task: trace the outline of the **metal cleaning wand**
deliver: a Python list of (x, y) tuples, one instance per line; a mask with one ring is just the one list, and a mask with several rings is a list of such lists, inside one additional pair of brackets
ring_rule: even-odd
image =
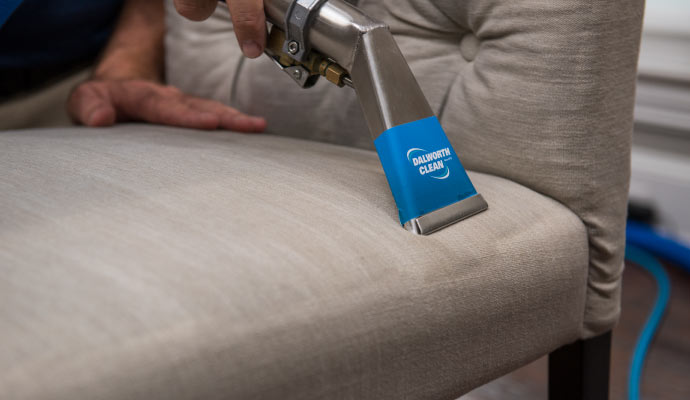
[(272, 25), (266, 50), (267, 55), (300, 86), (308, 89), (322, 76), (339, 87), (349, 86), (355, 89), (381, 162), (399, 211), (400, 222), (405, 228), (417, 234), (429, 234), (487, 209), (488, 205), (472, 184), (387, 26), (371, 18), (345, 0), (263, 0), (267, 19)]

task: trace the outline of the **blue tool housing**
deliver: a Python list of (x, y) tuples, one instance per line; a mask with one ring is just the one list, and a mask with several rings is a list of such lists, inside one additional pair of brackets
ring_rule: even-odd
[(393, 127), (381, 134), (374, 142), (382, 165), (399, 211), (399, 217), (402, 225), (413, 219), (478, 194), (450, 143), (436, 116)]

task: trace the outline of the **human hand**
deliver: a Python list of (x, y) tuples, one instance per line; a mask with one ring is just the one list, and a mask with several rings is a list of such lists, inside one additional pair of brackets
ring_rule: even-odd
[[(260, 56), (265, 48), (267, 35), (266, 22), (263, 4), (263, 0), (226, 0), (230, 12), (234, 30), (238, 41), (245, 56), (252, 58), (256, 58)], [(214, 11), (218, 2), (217, 0), (174, 0), (174, 4), (177, 11), (183, 16), (192, 20), (199, 21), (207, 19)]]
[(266, 126), (266, 121), (262, 118), (249, 116), (219, 102), (187, 95), (176, 88), (149, 81), (148, 80), (93, 80), (82, 83), (73, 90), (67, 103), (68, 113), (75, 122), (90, 126), (110, 126), (117, 122), (130, 121), (139, 121), (197, 129), (224, 129), (243, 132), (262, 132)]

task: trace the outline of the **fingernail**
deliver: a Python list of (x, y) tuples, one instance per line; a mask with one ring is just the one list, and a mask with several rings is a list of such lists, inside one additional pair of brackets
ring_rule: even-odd
[(242, 50), (245, 56), (249, 57), (250, 58), (256, 58), (260, 56), (262, 52), (261, 46), (257, 43), (257, 42), (249, 40), (251, 41), (246, 41), (242, 43)]

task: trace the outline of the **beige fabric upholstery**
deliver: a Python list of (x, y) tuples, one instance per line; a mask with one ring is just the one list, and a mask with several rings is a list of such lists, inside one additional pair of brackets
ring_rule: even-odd
[[(360, 6), (389, 25), (464, 164), (470, 169), (505, 177), (555, 199), (574, 211), (587, 226), (590, 259), (587, 302), (581, 336), (586, 337), (611, 329), (619, 315), (620, 275), (623, 263), (624, 227), (629, 175), (629, 155), (636, 66), (643, 6), (643, 0), (588, 1), (580, 0), (360, 0)], [(267, 60), (243, 61), (231, 31), (227, 9), (219, 8), (214, 18), (204, 23), (188, 23), (169, 11), (170, 31), (167, 40), (168, 77), (184, 90), (226, 101), (248, 112), (269, 116), (269, 129), (275, 133), (368, 148), (372, 146), (353, 91), (331, 87), (327, 82), (306, 92), (299, 89)]]
[(557, 202), (509, 180), (473, 172), (470, 176), (492, 207), (486, 212), (427, 237), (414, 236), (398, 226), (396, 210), (375, 152), (275, 136), (204, 132), (139, 125), (126, 125), (108, 129), (68, 129), (0, 132), (0, 304), (0, 397), (15, 400), (110, 399), (450, 399), (578, 337), (585, 298), (588, 238), (579, 217)]
[(0, 130), (71, 126), (72, 122), (66, 110), (66, 103), (70, 93), (75, 86), (88, 78), (91, 71), (90, 67), (73, 73), (40, 89), (0, 103)]

